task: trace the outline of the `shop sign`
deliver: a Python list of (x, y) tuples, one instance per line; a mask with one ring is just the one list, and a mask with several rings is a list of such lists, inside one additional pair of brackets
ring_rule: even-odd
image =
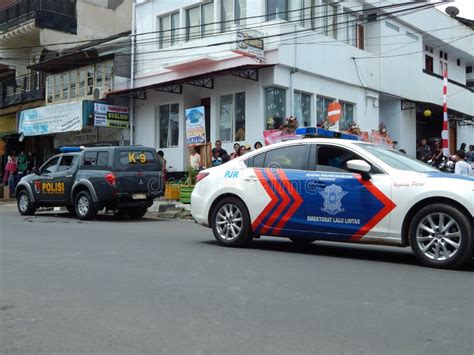
[(125, 128), (129, 128), (129, 116), (128, 107), (110, 105), (101, 103), (94, 103), (94, 126), (99, 127)]
[(17, 132), (16, 121), (16, 115), (14, 114), (10, 114), (8, 115), (0, 116), (0, 137), (10, 135), (10, 134), (14, 134)]
[(236, 48), (234, 52), (247, 56), (251, 57), (256, 58), (260, 61), (264, 61), (264, 41), (260, 38), (264, 36), (262, 33), (255, 31), (238, 31), (236, 35)]
[(206, 140), (205, 121), (205, 110), (204, 106), (199, 106), (201, 107), (196, 107), (185, 110), (186, 118), (186, 144), (189, 145), (201, 144), (205, 144)]
[(55, 135), (54, 140), (54, 147), (57, 148), (64, 146), (79, 146), (88, 144), (97, 143), (98, 141), (98, 132), (96, 127), (84, 127), (81, 131)]
[(83, 120), (82, 101), (77, 102), (45, 106), (37, 108), (21, 111), (19, 117), (19, 129), (18, 131), (26, 136), (34, 136), (47, 134), (68, 132), (75, 131), (80, 131), (83, 125)]

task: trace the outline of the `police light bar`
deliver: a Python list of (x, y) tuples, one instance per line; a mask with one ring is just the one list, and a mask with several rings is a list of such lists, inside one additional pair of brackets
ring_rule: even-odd
[(327, 130), (321, 128), (315, 127), (303, 127), (296, 129), (295, 134), (304, 136), (306, 138), (316, 137), (335, 138), (354, 140), (358, 141), (359, 137), (356, 135), (349, 134), (338, 132)]
[(58, 150), (62, 153), (80, 152), (83, 150), (83, 147), (60, 147)]

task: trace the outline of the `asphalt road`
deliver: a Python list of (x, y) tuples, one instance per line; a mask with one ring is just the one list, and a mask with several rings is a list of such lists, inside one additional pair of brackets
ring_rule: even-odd
[(461, 271), (434, 270), (419, 266), (410, 252), (402, 249), (317, 243), (305, 248), (298, 247), (287, 240), (266, 238), (257, 241), (248, 249), (234, 249), (217, 246), (209, 230), (189, 222), (144, 220), (133, 222), (104, 217), (92, 222), (80, 222), (73, 218), (48, 214), (25, 219), (7, 207), (0, 207), (0, 352), (9, 354), (66, 353), (261, 354), (473, 354), (474, 269), (472, 265)]

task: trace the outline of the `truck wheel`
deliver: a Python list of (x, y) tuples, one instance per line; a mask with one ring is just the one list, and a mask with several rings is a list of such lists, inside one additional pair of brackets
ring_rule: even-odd
[(128, 208), (126, 214), (132, 219), (139, 219), (143, 217), (146, 213), (147, 211), (147, 207), (136, 207), (134, 208)]
[(18, 210), (21, 215), (32, 215), (36, 212), (36, 208), (32, 202), (28, 193), (26, 190), (22, 190), (18, 193), (17, 200), (17, 206)]
[(318, 239), (302, 237), (289, 237), (290, 240), (296, 244), (299, 245), (303, 246), (304, 245), (308, 245), (312, 243)]
[(472, 257), (473, 249), (474, 245), (473, 228), (467, 217), (455, 207), (444, 204), (434, 204), (425, 207), (416, 213), (410, 225), (409, 239), (411, 247), (418, 260), (423, 264), (430, 267), (445, 268), (455, 268), (460, 267), (469, 261)]
[(212, 212), (211, 220), (211, 224), (215, 238), (222, 245), (234, 247), (240, 247), (247, 246), (252, 239), (252, 234), (249, 214), (246, 207), (242, 201), (234, 197), (229, 197), (223, 199), (217, 203)]
[(94, 219), (97, 215), (98, 212), (88, 191), (82, 191), (77, 194), (75, 200), (75, 209), (77, 217), (82, 220), (87, 220)]

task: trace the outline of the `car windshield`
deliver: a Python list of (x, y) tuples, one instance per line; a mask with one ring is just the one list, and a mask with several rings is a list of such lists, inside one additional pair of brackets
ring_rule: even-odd
[(359, 143), (358, 146), (363, 149), (370, 153), (391, 167), (398, 170), (410, 171), (419, 172), (438, 172), (440, 171), (418, 160), (403, 153), (396, 151), (392, 149), (374, 145), (370, 144)]

